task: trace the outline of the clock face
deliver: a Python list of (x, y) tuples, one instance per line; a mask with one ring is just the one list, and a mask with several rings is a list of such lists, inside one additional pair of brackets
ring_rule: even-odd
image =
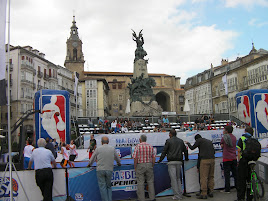
[(78, 46), (77, 42), (73, 42), (72, 45), (73, 47), (77, 47)]

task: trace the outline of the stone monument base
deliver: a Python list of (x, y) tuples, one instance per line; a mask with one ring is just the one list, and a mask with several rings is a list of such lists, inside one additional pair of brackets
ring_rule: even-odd
[(139, 101), (136, 101), (131, 103), (131, 111), (130, 116), (159, 116), (161, 115), (163, 110), (162, 111), (161, 105), (160, 107), (156, 101), (152, 101), (151, 103), (148, 101), (144, 101), (144, 103), (143, 103)]

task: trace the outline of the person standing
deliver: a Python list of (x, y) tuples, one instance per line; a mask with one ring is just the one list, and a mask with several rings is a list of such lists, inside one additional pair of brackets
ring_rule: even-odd
[(62, 167), (62, 168), (66, 168), (67, 166), (67, 162), (71, 168), (72, 166), (73, 168), (73, 162), (72, 164), (69, 160), (69, 154), (67, 150), (67, 147), (69, 150), (69, 146), (65, 144), (67, 143), (63, 142), (62, 145), (61, 149), (61, 153), (63, 157), (63, 158), (60, 164)]
[(143, 135), (140, 136), (140, 144), (138, 144), (135, 148), (133, 155), (134, 161), (134, 167), (136, 172), (137, 184), (137, 192), (138, 200), (141, 201), (145, 201), (144, 182), (146, 178), (146, 180), (148, 185), (149, 195), (150, 200), (155, 200), (154, 180), (154, 176), (153, 167), (154, 167), (156, 154), (155, 155), (154, 148), (150, 144), (146, 143), (147, 139), (147, 136), (143, 134)]
[(102, 146), (98, 147), (94, 152), (92, 156), (89, 161), (88, 167), (90, 167), (97, 159), (97, 167), (96, 167), (98, 183), (102, 200), (103, 201), (112, 201), (112, 195), (111, 180), (113, 171), (114, 161), (114, 160), (117, 162), (118, 166), (121, 166), (121, 162), (119, 157), (114, 147), (113, 147), (107, 144), (109, 144), (109, 138), (105, 136), (101, 139)]
[(200, 149), (199, 150), (200, 162), (200, 170), (199, 168), (200, 173), (201, 193), (202, 194), (196, 198), (201, 199), (207, 199), (207, 194), (209, 197), (213, 197), (214, 185), (214, 178), (215, 158), (215, 152), (212, 141), (208, 140), (209, 139), (202, 138), (200, 134), (196, 134), (198, 135), (195, 135), (195, 144), (192, 146), (189, 142), (185, 142), (192, 151), (196, 148)]
[(57, 157), (57, 151), (56, 153), (55, 148), (53, 144), (52, 143), (51, 141), (50, 143), (50, 138), (47, 137), (46, 139), (46, 143), (45, 148), (50, 150), (54, 156), (55, 160)]
[[(247, 185), (248, 184), (246, 184), (250, 177), (250, 170), (248, 164), (248, 160), (244, 157), (242, 157), (242, 154), (246, 147), (246, 143), (245, 141), (253, 136), (254, 131), (253, 128), (249, 127), (248, 127), (246, 128), (245, 129), (245, 134), (243, 134), (241, 138), (238, 140), (237, 145), (238, 153), (237, 158), (239, 163), (238, 166), (237, 171), (238, 169), (237, 182), (237, 200), (240, 201), (245, 200), (245, 196)], [(250, 189), (248, 189), (247, 192), (247, 200), (252, 200), (252, 196), (250, 194)]]
[(36, 183), (39, 187), (42, 193), (44, 200), (45, 201), (52, 201), (52, 195), (53, 179), (52, 164), (54, 168), (56, 168), (56, 164), (55, 159), (51, 151), (45, 148), (46, 142), (44, 138), (41, 138), (37, 140), (38, 148), (34, 150), (29, 163), (28, 169), (31, 169), (31, 166), (34, 161), (35, 167), (35, 173)]
[(34, 149), (35, 149), (32, 145), (32, 140), (30, 139), (29, 138), (26, 142), (27, 145), (24, 147), (24, 152), (23, 150), (24, 156), (24, 169), (27, 169), (29, 164), (30, 159), (32, 155)]
[(74, 161), (78, 154), (76, 151), (76, 145), (74, 144), (74, 140), (71, 140), (69, 147), (70, 151), (69, 154), (70, 152), (69, 161), (72, 163), (73, 167), (75, 167), (74, 162)]
[(89, 152), (89, 160), (91, 158), (93, 153), (96, 148), (96, 144), (97, 144), (95, 139), (94, 138), (94, 134), (91, 134), (90, 139), (90, 144), (88, 150), (87, 148), (87, 152)]
[(167, 154), (168, 166), (168, 170), (171, 181), (171, 186), (173, 190), (174, 195), (173, 200), (179, 199), (177, 200), (182, 199), (182, 194), (181, 177), (181, 168), (183, 161), (183, 153), (187, 162), (188, 160), (188, 151), (184, 143), (180, 138), (176, 137), (177, 133), (174, 129), (172, 129), (169, 134), (170, 139), (167, 139), (164, 147), (159, 160), (158, 162), (161, 162), (165, 157)]
[(225, 181), (225, 188), (224, 192), (229, 193), (230, 193), (230, 173), (231, 171), (234, 178), (235, 183), (235, 187), (236, 187), (237, 181), (237, 172), (236, 145), (236, 137), (232, 134), (233, 130), (233, 127), (229, 125), (227, 126), (225, 126), (223, 133), (223, 138), (222, 138), (220, 143), (223, 150), (223, 165)]

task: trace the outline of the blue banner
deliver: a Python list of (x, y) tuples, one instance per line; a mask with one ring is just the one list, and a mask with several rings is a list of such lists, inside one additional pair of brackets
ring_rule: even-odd
[[(69, 181), (69, 195), (75, 200), (84, 201), (88, 201), (92, 200), (97, 201), (101, 201), (95, 167), (88, 168), (74, 168), (68, 170), (69, 174), (68, 183)], [(111, 179), (113, 195), (113, 200), (119, 200), (132, 198), (136, 198), (137, 183), (136, 180), (136, 173), (134, 169), (134, 165), (124, 165), (120, 167), (116, 166), (114, 168), (112, 179)], [(170, 188), (170, 180), (166, 164), (156, 164), (154, 167), (155, 189), (156, 195), (162, 193)]]

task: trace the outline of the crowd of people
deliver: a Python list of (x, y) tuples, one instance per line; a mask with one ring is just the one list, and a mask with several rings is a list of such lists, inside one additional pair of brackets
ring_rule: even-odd
[[(60, 144), (57, 143), (56, 139), (45, 138), (46, 145), (43, 147), (51, 151), (52, 154), (55, 159), (58, 157), (58, 153), (61, 154), (63, 159), (62, 160), (60, 164), (62, 168), (66, 168), (68, 163), (70, 167), (75, 167), (74, 162), (75, 158), (79, 155), (78, 154), (76, 150), (77, 149), (75, 143), (74, 145), (74, 140), (71, 140), (69, 145), (64, 142), (60, 142)], [(24, 157), (24, 169), (29, 169), (29, 166), (30, 159), (35, 149), (36, 148), (32, 145), (32, 141), (30, 138), (26, 140), (26, 145), (24, 148), (24, 153), (23, 151)], [(34, 164), (32, 164), (32, 166), (30, 168), (34, 169)]]
[[(145, 133), (147, 128), (145, 127), (150, 127), (151, 123), (147, 117), (141, 120), (131, 120), (127, 118), (117, 118), (111, 121), (109, 119), (105, 119), (97, 118), (97, 124), (94, 124), (91, 119), (88, 119), (88, 127), (93, 128), (93, 134), (108, 134), (123, 133), (127, 133), (130, 131), (135, 131), (137, 130), (142, 133)], [(196, 118), (193, 123), (182, 121), (180, 117), (176, 117), (175, 123), (178, 125), (179, 130), (183, 131), (204, 130), (216, 130), (223, 129), (225, 125), (216, 126), (213, 115), (204, 115), (200, 118)], [(167, 116), (160, 116), (157, 120), (157, 124), (155, 124), (151, 128), (150, 132), (165, 132), (171, 130), (172, 126), (171, 122)], [(227, 124), (237, 127), (239, 126), (233, 121), (232, 121)], [(241, 126), (244, 127), (244, 125)]]
[[(199, 148), (198, 161), (199, 180), (200, 186), (200, 192), (196, 194), (197, 199), (206, 199), (209, 197), (213, 198), (214, 186), (215, 152), (215, 151), (212, 141), (202, 137), (199, 133), (195, 135), (195, 142), (192, 146), (189, 142), (184, 141), (177, 136), (177, 132), (173, 129), (169, 133), (169, 139), (167, 139), (159, 160), (156, 162), (160, 163), (166, 156), (167, 158), (168, 172), (170, 177), (172, 190), (174, 195), (172, 200), (181, 200), (183, 195), (181, 177), (181, 169), (183, 161), (188, 161), (188, 148), (192, 150)], [(225, 188), (221, 192), (226, 193), (230, 193), (230, 171), (234, 179), (235, 187), (237, 191), (237, 200), (240, 201), (245, 200), (245, 194), (247, 191), (247, 200), (253, 200), (249, 190), (246, 191), (246, 183), (249, 178), (248, 155), (242, 153), (246, 148), (246, 140), (253, 137), (253, 130), (250, 126), (245, 129), (245, 134), (238, 140), (238, 144), (236, 146), (237, 138), (232, 134), (234, 126), (228, 125), (224, 127), (223, 136), (220, 143), (223, 150), (223, 165), (225, 181)], [(156, 159), (156, 154), (152, 145), (148, 144), (146, 135), (142, 134), (140, 137), (140, 143), (136, 146), (133, 154), (134, 162), (134, 167), (136, 172), (137, 186), (137, 194), (138, 200), (145, 201), (144, 182), (146, 181), (148, 186), (149, 200), (155, 200), (154, 179), (153, 167), (154, 167)], [(116, 153), (114, 147), (108, 145), (110, 139), (106, 136), (102, 138), (102, 146), (96, 148), (89, 162), (88, 167), (91, 166), (97, 158), (97, 176), (102, 199), (105, 200), (111, 201), (112, 190), (111, 189), (111, 177), (113, 169), (113, 161), (116, 160), (117, 164), (121, 165), (120, 159)], [(254, 159), (249, 160), (257, 160), (260, 155), (260, 149), (258, 153), (254, 152)], [(236, 150), (238, 150), (238, 155), (236, 154)]]
[[(200, 192), (196, 194), (198, 199), (206, 199), (213, 196), (214, 186), (215, 151), (212, 141), (202, 137), (199, 133), (195, 135), (195, 142), (192, 146), (189, 142), (181, 140), (177, 135), (176, 130), (171, 129), (160, 157), (157, 163), (162, 162), (166, 156), (167, 158), (168, 171), (174, 196), (173, 197), (174, 200), (181, 200), (183, 195), (182, 189), (181, 172), (181, 168), (184, 160), (188, 162), (188, 148), (192, 150), (199, 148), (197, 168), (199, 173)], [(249, 177), (248, 159), (243, 152), (246, 148), (246, 141), (253, 136), (253, 129), (250, 127), (245, 128), (245, 132), (236, 144), (237, 140), (233, 133), (233, 126), (231, 122), (223, 128), (223, 136), (220, 143), (223, 151), (223, 165), (225, 181), (225, 188), (221, 192), (226, 193), (230, 193), (230, 172), (234, 178), (235, 187), (237, 191), (237, 201), (245, 200), (245, 194), (250, 191), (246, 190), (247, 186), (246, 184)], [(32, 145), (31, 140), (28, 140), (27, 145), (24, 150), (25, 166), (29, 169), (33, 168), (33, 162), (36, 173), (36, 183), (40, 188), (44, 197), (50, 197), (46, 200), (52, 200), (52, 195), (53, 175), (51, 168), (56, 166), (55, 159), (57, 156), (58, 145), (52, 142), (48, 139), (44, 140), (42, 138), (38, 140), (38, 147), (36, 150)], [(114, 147), (109, 145), (109, 138), (106, 136), (102, 137), (101, 142), (102, 145), (97, 146), (96, 140), (94, 138), (94, 134), (91, 134), (90, 145), (87, 151), (89, 152), (89, 167), (95, 162), (98, 164), (96, 165), (98, 183), (102, 200), (107, 201), (112, 201), (112, 192), (111, 181), (114, 164), (114, 159), (120, 167), (121, 161)], [(140, 142), (135, 148), (133, 153), (134, 167), (136, 172), (137, 186), (137, 192), (138, 200), (145, 201), (144, 183), (147, 182), (149, 197), (150, 200), (155, 200), (154, 179), (154, 166), (156, 162), (156, 154), (152, 145), (148, 144), (146, 134), (140, 135)], [(63, 159), (60, 164), (64, 169), (68, 163), (70, 167), (75, 167), (73, 162), (77, 155), (75, 143), (73, 141), (68, 145), (61, 143), (60, 148)], [(251, 200), (253, 196), (247, 193), (247, 200)], [(255, 153), (255, 160), (257, 160), (260, 154)]]

